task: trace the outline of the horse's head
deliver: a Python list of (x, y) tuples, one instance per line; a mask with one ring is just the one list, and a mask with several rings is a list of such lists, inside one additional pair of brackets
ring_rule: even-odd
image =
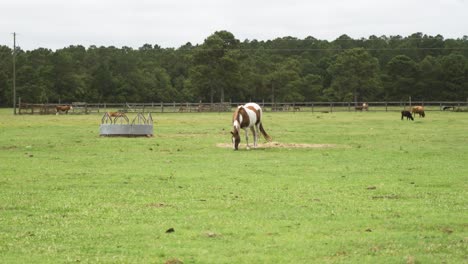
[(233, 132), (232, 130), (231, 132), (232, 136), (232, 140), (233, 148), (234, 150), (238, 150), (238, 147), (241, 139), (240, 138), (239, 130), (234, 126)]
[(240, 123), (242, 119), (240, 119), (241, 117), (240, 112), (243, 108), (243, 106), (238, 106), (237, 110), (234, 112), (233, 117), (233, 131), (231, 131), (233, 148), (234, 150), (238, 150), (238, 147), (241, 139), (240, 138), (240, 130), (241, 126)]

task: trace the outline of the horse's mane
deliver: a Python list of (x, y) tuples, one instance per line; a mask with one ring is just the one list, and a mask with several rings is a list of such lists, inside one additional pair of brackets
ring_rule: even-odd
[[(234, 127), (234, 122), (237, 121), (238, 121), (239, 125), (239, 129), (240, 129), (240, 124), (239, 115), (241, 111), (246, 111), (243, 108), (242, 104), (240, 107), (239, 105), (235, 111), (234, 111), (232, 120), (233, 124)], [(236, 131), (239, 130), (237, 129), (233, 129)]]
[(239, 118), (239, 114), (242, 109), (243, 111), (243, 106), (241, 105), (242, 106), (238, 106), (236, 110), (235, 110), (233, 114), (233, 118), (232, 121), (234, 122), (235, 120), (240, 121)]

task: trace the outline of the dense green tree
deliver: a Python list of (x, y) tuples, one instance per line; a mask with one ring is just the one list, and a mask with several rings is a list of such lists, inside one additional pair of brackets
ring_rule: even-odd
[(301, 79), (299, 74), (300, 70), (299, 62), (295, 59), (288, 59), (281, 63), (277, 64), (274, 71), (269, 74), (268, 81), (268, 86), (271, 87), (271, 97), (272, 101), (277, 102), (281, 102), (283, 101), (288, 102), (299, 101), (303, 101), (304, 97), (300, 93), (300, 89)]
[(332, 77), (331, 89), (334, 95), (337, 100), (353, 101), (355, 98), (359, 101), (365, 101), (374, 100), (376, 94), (378, 94), (381, 88), (381, 82), (379, 74), (379, 64), (377, 59), (372, 57), (367, 51), (361, 48), (355, 49), (347, 50), (338, 55), (335, 61), (328, 69), (329, 72)]
[(12, 60), (12, 50), (6, 46), (0, 46), (0, 106), (12, 106), (12, 70), (13, 65)]
[(309, 74), (307, 75), (301, 79), (301, 82), (299, 86), (300, 88), (300, 93), (304, 98), (305, 101), (324, 101), (325, 99), (323, 95), (323, 91), (322, 78), (320, 75), (313, 74)]
[(419, 63), (420, 75), (420, 79), (418, 83), (418, 90), (421, 96), (425, 100), (438, 100), (439, 98), (443, 98), (442, 91), (443, 91), (442, 68), (441, 64), (435, 57), (428, 55)]
[[(25, 52), (17, 46), (16, 59), (16, 77), (17, 97), (21, 97), (24, 102), (34, 102), (64, 103), (80, 101), (95, 102), (183, 102), (216, 102), (229, 100), (233, 102), (258, 101), (351, 101), (356, 96), (359, 101), (382, 100), (407, 100), (409, 95), (415, 100), (465, 100), (468, 96), (468, 35), (455, 39), (444, 39), (442, 35), (430, 36), (419, 32), (406, 36), (371, 36), (367, 39), (354, 39), (344, 34), (332, 41), (322, 40), (309, 36), (304, 39), (289, 36), (266, 40), (245, 40), (241, 42), (229, 31), (217, 31), (206, 38), (201, 45), (185, 44), (178, 48), (163, 48), (156, 44), (145, 44), (137, 49), (126, 47), (69, 46), (54, 51), (42, 48)], [(12, 49), (6, 46), (0, 46), (0, 106), (11, 106), (13, 77), (12, 64)]]
[(200, 47), (196, 49), (193, 57), (194, 69), (192, 77), (197, 79), (191, 81), (193, 88), (206, 95), (200, 99), (207, 99), (206, 96), (209, 95), (209, 101), (213, 104), (215, 93), (219, 94), (219, 99), (222, 103), (225, 99), (225, 92), (228, 90), (235, 90), (239, 79), (238, 53), (234, 50), (239, 48), (239, 40), (235, 39), (231, 32), (224, 31), (218, 31), (208, 37)]
[(442, 74), (441, 78), (443, 82), (443, 87), (440, 87), (442, 93), (442, 97), (446, 98), (450, 100), (463, 100), (468, 98), (468, 87), (467, 83), (468, 79), (468, 62), (466, 58), (460, 54), (453, 53), (449, 55), (441, 58)]
[(395, 100), (406, 100), (408, 96), (412, 96), (416, 100), (421, 100), (421, 91), (416, 90), (418, 88), (417, 84), (419, 72), (418, 65), (412, 59), (405, 55), (398, 55), (393, 58), (387, 65), (387, 78), (385, 78), (385, 83), (386, 99)]

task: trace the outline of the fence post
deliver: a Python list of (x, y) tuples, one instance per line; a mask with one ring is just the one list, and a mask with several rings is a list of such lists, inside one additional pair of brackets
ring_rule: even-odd
[(385, 104), (385, 111), (388, 112), (388, 105), (386, 101)]
[(165, 112), (164, 111), (163, 102), (161, 102), (161, 113)]
[(330, 103), (330, 113), (333, 113), (333, 103)]

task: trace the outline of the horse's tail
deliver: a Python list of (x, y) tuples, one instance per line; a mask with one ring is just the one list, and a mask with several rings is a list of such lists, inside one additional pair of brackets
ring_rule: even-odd
[(259, 127), (260, 131), (264, 137), (268, 142), (271, 142), (272, 140), (272, 138), (267, 134), (262, 125), (262, 123), (260, 123)]

